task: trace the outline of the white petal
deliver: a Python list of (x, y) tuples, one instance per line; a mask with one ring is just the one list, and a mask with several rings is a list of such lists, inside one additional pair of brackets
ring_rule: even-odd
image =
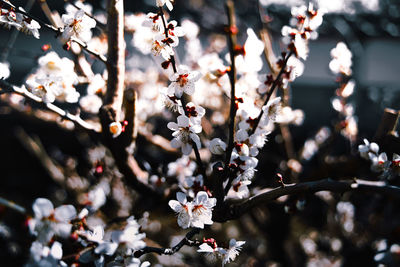
[(201, 191), (197, 193), (196, 198), (196, 203), (198, 204), (207, 202), (208, 198), (208, 194), (204, 191)]
[(180, 204), (178, 201), (174, 200), (170, 200), (168, 204), (169, 204), (169, 205), (174, 211), (178, 213), (181, 212), (182, 208), (181, 202)]
[(64, 222), (68, 222), (75, 218), (77, 214), (75, 207), (71, 205), (63, 205), (55, 209), (54, 215), (56, 220), (59, 221)]
[(177, 192), (176, 196), (178, 201), (183, 204), (186, 204), (187, 202), (186, 194), (181, 192)]
[(55, 259), (61, 259), (63, 254), (62, 246), (60, 242), (55, 241), (52, 246), (51, 248), (50, 255)]
[(178, 115), (177, 121), (179, 126), (182, 127), (189, 127), (189, 123), (190, 121), (188, 117), (184, 115), (180, 115), (179, 117)]
[(190, 154), (192, 150), (192, 145), (190, 144), (183, 144), (181, 148), (182, 153), (185, 155), (190, 155)]
[(35, 201), (32, 208), (34, 212), (36, 218), (40, 218), (47, 217), (51, 215), (54, 209), (54, 207), (51, 201), (45, 198), (39, 198), (35, 200)]
[(101, 243), (97, 248), (96, 246), (95, 253), (98, 254), (103, 254), (108, 255), (110, 256), (114, 254), (118, 246), (118, 244), (117, 243), (109, 242), (103, 242), (105, 243)]
[(171, 130), (175, 130), (173, 131), (179, 130), (179, 128), (178, 124), (177, 124), (174, 122), (169, 122), (167, 125), (167, 127)]

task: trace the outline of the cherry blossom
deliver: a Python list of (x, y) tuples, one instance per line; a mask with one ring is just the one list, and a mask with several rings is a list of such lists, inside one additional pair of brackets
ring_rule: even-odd
[(171, 82), (171, 83), (168, 88), (168, 93), (171, 94), (175, 94), (176, 98), (181, 98), (184, 92), (189, 95), (193, 94), (195, 90), (195, 82), (199, 80), (201, 78), (201, 74), (200, 73), (196, 71), (190, 72), (189, 71), (188, 67), (182, 65), (178, 67), (177, 73), (172, 74), (169, 78)]
[(9, 63), (7, 62), (0, 62), (0, 79), (7, 79), (10, 75)]
[(199, 191), (201, 192), (198, 192), (193, 202), (192, 210), (192, 214), (193, 218), (191, 224), (194, 227), (200, 228), (204, 228), (204, 225), (209, 225), (213, 224), (212, 217), (212, 212), (213, 208), (216, 204), (216, 198), (209, 198), (208, 194), (204, 191)]
[(179, 226), (185, 229), (191, 226), (193, 204), (192, 203), (187, 201), (186, 194), (185, 194), (181, 192), (177, 192), (176, 196), (178, 200), (170, 200), (168, 204), (178, 215), (178, 219), (177, 221)]
[(336, 74), (342, 73), (348, 76), (352, 73), (351, 69), (352, 63), (352, 55), (351, 51), (347, 48), (346, 44), (342, 42), (339, 42), (336, 46), (336, 47), (331, 50), (331, 55), (332, 59), (330, 63), (329, 62), (329, 67), (332, 72)]
[(171, 146), (175, 148), (181, 148), (183, 154), (187, 155), (191, 154), (193, 142), (199, 149), (201, 146), (200, 139), (197, 133), (199, 133), (203, 130), (200, 124), (193, 124), (191, 120), (185, 115), (180, 115), (177, 119), (177, 123), (173, 122), (169, 122), (167, 126), (170, 129), (174, 131), (172, 135), (175, 136), (171, 142)]
[(54, 207), (50, 200), (43, 198), (37, 198), (33, 204), (32, 208), (34, 212), (34, 218), (31, 218), (28, 222), (29, 228), (32, 234), (37, 235), (37, 240), (43, 244), (47, 244), (51, 239), (55, 235), (65, 238), (69, 236), (71, 232), (72, 226), (69, 222), (76, 217), (77, 213), (75, 208), (71, 205), (63, 205), (54, 209)]
[[(41, 27), (39, 23), (31, 18), (19, 12), (14, 9), (6, 7), (1, 6), (0, 9), (0, 24), (2, 24), (6, 27), (9, 28), (14, 27), (18, 30), (24, 32), (24, 33), (32, 35), (37, 39), (40, 37), (39, 30)], [(19, 9), (24, 12), (26, 12), (21, 8)]]
[(239, 254), (242, 247), (246, 242), (244, 241), (236, 241), (235, 239), (231, 239), (229, 243), (229, 247), (226, 251), (225, 249), (225, 253), (223, 256), (223, 261), (222, 266), (226, 265), (225, 264), (235, 260), (236, 258)]
[(170, 11), (173, 9), (173, 5), (171, 4), (175, 1), (173, 0), (156, 0), (156, 5), (159, 7), (163, 7), (164, 5), (165, 4)]
[(96, 26), (96, 21), (85, 14), (85, 11), (80, 9), (74, 14), (62, 14), (62, 20), (65, 26), (64, 30), (61, 36), (61, 40), (64, 44), (69, 41), (71, 37), (75, 37), (87, 43), (92, 37), (91, 29)]
[(61, 266), (63, 267), (68, 265), (65, 262), (61, 261), (63, 255), (62, 244), (56, 241), (53, 243), (51, 247), (46, 246), (35, 240), (31, 245), (30, 252), (30, 259), (25, 266), (29, 267), (42, 266)]

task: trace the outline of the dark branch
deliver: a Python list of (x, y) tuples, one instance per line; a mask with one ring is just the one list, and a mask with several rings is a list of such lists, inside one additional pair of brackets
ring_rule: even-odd
[[(263, 105), (263, 106), (267, 104), (269, 101), (275, 89), (276, 89), (280, 82), (282, 76), (285, 71), (288, 60), (291, 56), (293, 53), (294, 52), (290, 52), (284, 59), (282, 68), (281, 69), (274, 81), (272, 86), (268, 92), (267, 95), (266, 99)], [(256, 119), (253, 127), (250, 134), (254, 134), (263, 115), (263, 110), (261, 110), (259, 115)]]
[(265, 189), (258, 194), (248, 199), (241, 203), (228, 205), (223, 209), (214, 211), (213, 221), (224, 222), (228, 220), (236, 219), (249, 211), (256, 206), (263, 205), (282, 196), (289, 195), (314, 193), (320, 191), (329, 191), (338, 193), (351, 192), (376, 193), (393, 198), (400, 199), (400, 187), (388, 185), (383, 182), (379, 181), (350, 180), (346, 181), (336, 181), (328, 178), (321, 180), (309, 182), (305, 182), (296, 184), (286, 184), (285, 187), (281, 187), (273, 189)]
[(156, 253), (160, 255), (171, 255), (179, 251), (182, 247), (186, 245), (189, 246), (195, 246), (200, 245), (200, 242), (191, 240), (193, 236), (199, 233), (201, 229), (197, 228), (195, 228), (186, 234), (186, 235), (178, 244), (170, 248), (162, 248), (150, 247), (146, 247), (136, 252), (135, 253), (135, 257), (139, 257), (145, 254), (150, 253)]

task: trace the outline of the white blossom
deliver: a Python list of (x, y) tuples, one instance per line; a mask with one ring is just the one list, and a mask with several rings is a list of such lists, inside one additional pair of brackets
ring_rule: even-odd
[(173, 122), (169, 122), (167, 125), (168, 128), (174, 131), (172, 135), (175, 136), (171, 142), (171, 146), (175, 148), (181, 148), (183, 154), (188, 155), (191, 153), (193, 143), (196, 144), (197, 148), (201, 148), (200, 137), (196, 134), (202, 132), (202, 128), (200, 124), (193, 124), (188, 117), (184, 115), (180, 115), (177, 119), (177, 123)]
[(183, 93), (184, 92), (189, 95), (193, 94), (195, 90), (195, 82), (199, 80), (201, 78), (201, 74), (197, 71), (189, 72), (188, 67), (184, 66), (179, 66), (177, 72), (177, 73), (172, 74), (169, 79), (170, 79), (171, 83), (168, 88), (169, 89), (168, 93), (171, 94), (175, 94), (176, 97), (181, 98)]
[(65, 26), (63, 32), (61, 36), (61, 40), (64, 44), (69, 41), (71, 37), (77, 38), (85, 42), (87, 42), (91, 39), (92, 35), (91, 29), (96, 26), (96, 21), (85, 14), (84, 10), (80, 9), (74, 14), (62, 14), (62, 20)]
[(175, 1), (173, 0), (156, 0), (156, 5), (159, 7), (163, 7), (164, 5), (165, 4), (170, 11), (173, 9), (173, 5), (171, 4)]

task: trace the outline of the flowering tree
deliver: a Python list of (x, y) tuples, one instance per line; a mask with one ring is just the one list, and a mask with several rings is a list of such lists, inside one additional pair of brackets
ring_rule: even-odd
[[(399, 139), (395, 133), (399, 112), (387, 109), (373, 141), (360, 142), (354, 106), (349, 99), (355, 89), (355, 82), (352, 78), (352, 53), (342, 41), (332, 48), (329, 68), (336, 77), (338, 88), (331, 104), (337, 115), (332, 126), (324, 126), (296, 152), (288, 125), (301, 126), (305, 113), (290, 106), (290, 85), (302, 74), (309, 52), (309, 43), (318, 38), (318, 29), (323, 22), (324, 11), (316, 9), (312, 4), (292, 8), (290, 24), (282, 28), (281, 50), (279, 56), (274, 53), (266, 19), (260, 7), (264, 28), (257, 30), (240, 28), (236, 21), (234, 1), (225, 1), (227, 23), (222, 28), (226, 41), (217, 36), (205, 45), (199, 40), (199, 26), (188, 18), (179, 22), (173, 19), (174, 1), (157, 0), (149, 13), (124, 13), (124, 0), (107, 0), (106, 9), (94, 12), (90, 3), (66, 1), (65, 14), (52, 10), (46, 1), (39, 1), (46, 19), (38, 18), (10, 1), (1, 1), (0, 23), (11, 30), (21, 31), (39, 39), (43, 29), (52, 31), (69, 56), (63, 58), (47, 44), (43, 44), (37, 67), (19, 84), (9, 83), (10, 62), (0, 62), (0, 94), (1, 105), (38, 123), (42, 127), (50, 127), (56, 123), (70, 135), (81, 140), (84, 157), (89, 168), (79, 169), (79, 160), (64, 156), (52, 157), (40, 140), (29, 135), (21, 127), (15, 132), (25, 148), (38, 158), (43, 168), (68, 197), (52, 201), (42, 195), (35, 199), (30, 210), (15, 203), (11, 199), (0, 197), (0, 205), (23, 215), (31, 240), (27, 246), (24, 262), (27, 266), (120, 266), (179, 265), (190, 264), (190, 260), (224, 265), (237, 259), (239, 263), (255, 264), (274, 261), (291, 262), (282, 258), (292, 258), (291, 264), (339, 265), (349, 261), (344, 250), (360, 241), (352, 196), (363, 198), (369, 204), (384, 203), (392, 216), (396, 208), (393, 201), (400, 199), (399, 176), (400, 172)], [(301, 224), (293, 222), (289, 249), (302, 250), (303, 260), (298, 259), (298, 252), (281, 257), (265, 239), (274, 239), (267, 217), (287, 213), (281, 222), (288, 225), (288, 216), (294, 218), (306, 210), (308, 203), (323, 203), (326, 207), (324, 220), (329, 219), (324, 233), (301, 229)], [(396, 264), (400, 250), (396, 240), (386, 240), (377, 234), (365, 239), (375, 244), (370, 249), (377, 263)], [(316, 170), (344, 167), (349, 169), (324, 173), (319, 177), (304, 178), (310, 166)], [(344, 140), (351, 150), (339, 156), (329, 154), (338, 140)], [(278, 140), (276, 131), (283, 141), (277, 144), (286, 156), (274, 155), (273, 145), (265, 146)], [(268, 156), (271, 162), (280, 162), (273, 169), (264, 165)], [(149, 53), (154, 61), (150, 64), (136, 62), (147, 58)], [(328, 252), (321, 249), (323, 241), (329, 245)], [(277, 229), (283, 239), (290, 234)], [(132, 49), (141, 57), (127, 55)], [(324, 159), (324, 164), (312, 163), (317, 159)], [(392, 225), (388, 232), (394, 231), (398, 225)], [(184, 56), (180, 59), (177, 52), (182, 50)]]

